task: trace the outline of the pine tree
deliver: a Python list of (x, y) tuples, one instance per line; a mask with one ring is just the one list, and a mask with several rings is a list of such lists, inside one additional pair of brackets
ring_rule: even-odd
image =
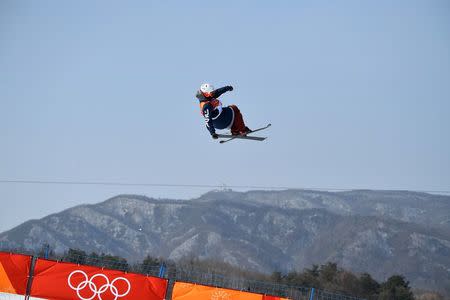
[(409, 286), (409, 282), (405, 280), (404, 276), (398, 275), (394, 275), (389, 278), (386, 282), (382, 283), (380, 290), (379, 300), (414, 300), (414, 296)]

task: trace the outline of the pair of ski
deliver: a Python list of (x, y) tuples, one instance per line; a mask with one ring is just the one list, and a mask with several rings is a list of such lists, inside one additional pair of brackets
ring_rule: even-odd
[(268, 137), (261, 137), (253, 136), (249, 136), (249, 134), (251, 134), (255, 132), (264, 130), (270, 127), (271, 125), (272, 124), (268, 124), (268, 125), (254, 130), (250, 132), (246, 135), (234, 135), (222, 134), (218, 134), (219, 139), (220, 138), (222, 138), (225, 140), (220, 140), (220, 144), (225, 143), (235, 139), (243, 139), (259, 141), (263, 141)]

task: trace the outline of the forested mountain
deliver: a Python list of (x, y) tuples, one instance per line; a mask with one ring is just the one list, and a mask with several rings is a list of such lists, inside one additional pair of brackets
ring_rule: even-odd
[(242, 193), (229, 191), (217, 191), (208, 193), (196, 199), (186, 200), (155, 199), (133, 195), (121, 195), (95, 205), (81, 205), (41, 219), (29, 221), (0, 235), (0, 243), (4, 246), (36, 249), (48, 242), (58, 253), (72, 248), (115, 254), (131, 260), (142, 259), (147, 255), (175, 260), (185, 257), (213, 258), (251, 270), (270, 273), (276, 271), (287, 272), (327, 262), (335, 262), (340, 266), (355, 272), (368, 273), (378, 280), (384, 280), (394, 274), (403, 274), (410, 282), (413, 287), (438, 290), (450, 296), (450, 197), (408, 192), (373, 191), (325, 192), (298, 190), (280, 191), (254, 191)]

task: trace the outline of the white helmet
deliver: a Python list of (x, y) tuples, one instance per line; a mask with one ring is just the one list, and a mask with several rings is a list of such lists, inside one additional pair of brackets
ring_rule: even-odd
[(213, 85), (212, 85), (208, 83), (203, 83), (200, 88), (200, 91), (203, 93), (212, 93), (210, 92), (214, 91), (214, 89)]

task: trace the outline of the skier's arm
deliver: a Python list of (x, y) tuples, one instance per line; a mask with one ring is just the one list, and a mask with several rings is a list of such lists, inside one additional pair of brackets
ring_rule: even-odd
[(228, 91), (232, 91), (233, 89), (233, 87), (231, 86), (224, 86), (226, 87), (219, 88), (211, 92), (211, 96), (214, 98), (218, 98), (219, 97), (224, 93)]
[(212, 115), (213, 108), (210, 104), (206, 104), (203, 108), (203, 115), (205, 119), (206, 125), (206, 127), (212, 136), (214, 137), (215, 133), (215, 129), (213, 124)]

